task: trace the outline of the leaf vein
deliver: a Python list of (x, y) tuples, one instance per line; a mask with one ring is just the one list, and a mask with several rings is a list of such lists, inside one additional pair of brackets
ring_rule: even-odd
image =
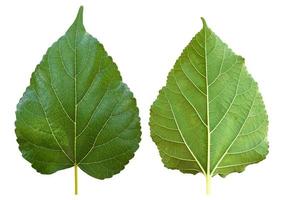
[(217, 163), (212, 171), (211, 175), (212, 173), (213, 175), (218, 166), (226, 155), (230, 149), (231, 147), (239, 136), (242, 131), (243, 128), (246, 123), (246, 122), (249, 117), (251, 110), (254, 105), (256, 97), (257, 92), (255, 92), (255, 96), (253, 100), (252, 104), (245, 120), (236, 136), (232, 142), (228, 147)]
[(183, 67), (182, 69), (180, 62), (179, 65), (181, 69), (181, 70), (183, 73), (187, 78), (194, 86), (199, 92), (205, 96), (207, 95), (193, 82), (193, 80), (183, 71)]
[(198, 117), (204, 126), (207, 127), (207, 124), (205, 123), (201, 117), (200, 113), (198, 111), (195, 107), (190, 101), (183, 93), (180, 88), (178, 83), (175, 77), (175, 75), (173, 75), (173, 76), (178, 87), (180, 92), (182, 95), (192, 107), (195, 111)]
[(52, 134), (55, 141), (61, 150), (69, 160), (73, 163), (73, 161), (65, 151), (57, 139), (55, 135), (48, 119), (46, 111), (45, 111), (40, 99), (39, 95), (37, 94), (36, 90), (34, 90), (37, 98), (42, 109), (44, 113), (46, 121)]
[(171, 109), (171, 111), (173, 114), (174, 119), (178, 129), (179, 129), (179, 132), (184, 142), (184, 143), (189, 151), (196, 161), (201, 170), (204, 174), (206, 174), (205, 171), (199, 161), (195, 156), (191, 149), (187, 144), (184, 137), (183, 136), (181, 131), (178, 125), (177, 120), (175, 116), (175, 114), (172, 108), (172, 106), (168, 99), (167, 95), (165, 94), (166, 99), (167, 99)]

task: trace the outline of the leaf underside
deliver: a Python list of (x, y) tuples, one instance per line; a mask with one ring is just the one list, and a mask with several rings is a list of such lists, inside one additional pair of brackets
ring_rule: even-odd
[(17, 106), (16, 117), (16, 133), (20, 151), (25, 159), (29, 161), (38, 172), (48, 174), (76, 165), (91, 176), (101, 179), (107, 178), (120, 172), (133, 156), (138, 147), (140, 139), (140, 121), (135, 99), (127, 86), (123, 83), (116, 65), (98, 41), (86, 32), (83, 23), (83, 10), (81, 6), (76, 19), (65, 35), (51, 46), (32, 75), (30, 83), (23, 96)]
[(233, 172), (242, 172), (247, 165), (259, 162), (264, 159), (268, 153), (268, 143), (267, 139), (268, 119), (262, 98), (258, 90), (257, 84), (249, 74), (246, 69), (243, 58), (233, 53), (231, 49), (216, 36), (206, 24), (203, 18), (203, 28), (192, 40), (185, 48), (168, 75), (166, 86), (161, 89), (157, 98), (151, 108), (150, 126), (151, 130), (151, 137), (156, 144), (165, 167), (172, 169), (177, 169), (185, 173), (195, 174), (200, 172), (206, 175), (213, 176), (217, 174), (223, 177)]

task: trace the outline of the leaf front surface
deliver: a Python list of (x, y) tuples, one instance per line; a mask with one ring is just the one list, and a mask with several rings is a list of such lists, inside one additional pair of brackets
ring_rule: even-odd
[(83, 9), (81, 6), (76, 19), (65, 35), (51, 46), (32, 75), (30, 83), (23, 96), (17, 106), (16, 117), (16, 134), (20, 150), (24, 158), (29, 161), (38, 172), (45, 174), (50, 174), (69, 167), (77, 166), (91, 176), (101, 179), (108, 178), (120, 172), (133, 156), (139, 145), (140, 137), (140, 120), (134, 97), (128, 87), (123, 83), (116, 65), (107, 54), (101, 43), (86, 32), (83, 23)]
[(231, 49), (214, 34), (203, 19), (203, 28), (192, 40), (186, 47), (170, 72), (168, 76), (166, 86), (161, 89), (157, 98), (151, 108), (150, 126), (152, 139), (156, 144), (158, 148), (164, 164), (167, 168), (180, 170), (181, 172), (195, 174), (201, 172), (209, 178), (217, 174), (225, 176), (233, 172), (242, 172), (247, 165), (259, 162), (265, 158), (268, 152), (267, 132), (268, 126), (268, 119), (263, 102), (256, 83), (246, 70), (243, 58), (234, 54)]

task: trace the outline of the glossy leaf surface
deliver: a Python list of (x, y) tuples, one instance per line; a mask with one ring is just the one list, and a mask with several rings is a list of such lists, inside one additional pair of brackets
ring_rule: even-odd
[(140, 139), (140, 121), (135, 99), (127, 86), (123, 83), (117, 67), (100, 42), (87, 33), (83, 24), (83, 8), (81, 7), (75, 21), (65, 34), (49, 48), (46, 54), (32, 75), (30, 83), (17, 107), (16, 118), (16, 134), (20, 150), (24, 158), (29, 161), (38, 172), (45, 174), (50, 174), (69, 167), (77, 166), (91, 176), (101, 179), (107, 178), (119, 173), (133, 156), (138, 147)]

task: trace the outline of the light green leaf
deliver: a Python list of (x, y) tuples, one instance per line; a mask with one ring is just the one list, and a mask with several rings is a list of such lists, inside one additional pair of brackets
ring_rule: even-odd
[(207, 191), (210, 192), (210, 178), (217, 174), (225, 176), (233, 172), (242, 172), (247, 165), (259, 162), (265, 158), (268, 152), (267, 132), (268, 120), (264, 105), (256, 83), (247, 71), (242, 57), (236, 55), (210, 29), (203, 19), (203, 28), (192, 40), (182, 53), (169, 73), (166, 86), (161, 89), (159, 95), (151, 107), (150, 125), (152, 138), (158, 147), (163, 163), (167, 168), (180, 170), (181, 172), (195, 174), (201, 172), (207, 177)]
[(50, 174), (63, 169), (75, 166), (75, 183), (77, 188), (77, 166), (91, 176), (100, 179), (108, 178), (120, 172), (133, 156), (138, 147), (140, 139), (140, 121), (135, 99), (127, 86), (122, 82), (121, 77), (116, 65), (107, 54), (101, 43), (86, 32), (83, 23), (83, 10), (81, 6), (76, 19), (65, 35), (51, 46), (32, 75), (30, 83), (23, 96), (17, 106), (16, 119), (16, 134), (20, 150), (24, 158), (29, 161), (38, 172), (45, 174)]

